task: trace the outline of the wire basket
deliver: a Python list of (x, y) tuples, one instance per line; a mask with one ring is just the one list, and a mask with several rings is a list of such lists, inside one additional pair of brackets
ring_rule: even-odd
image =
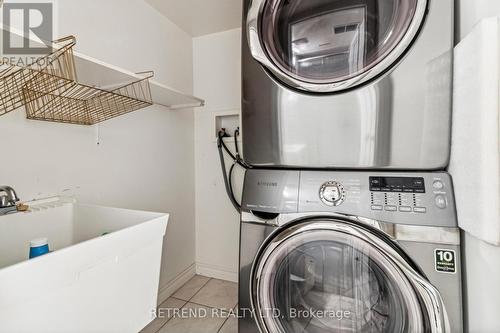
[(137, 81), (129, 83), (108, 91), (103, 89), (92, 87), (60, 77), (48, 74), (38, 75), (23, 88), (24, 99), (26, 103), (26, 111), (28, 119), (85, 125), (91, 125), (149, 106), (153, 104), (149, 82), (154, 73), (150, 72), (147, 76)]
[[(76, 81), (76, 71), (73, 53), (73, 47), (76, 42), (75, 37), (70, 36), (53, 42), (57, 48), (53, 53), (39, 58), (31, 65), (24, 67), (4, 61), (0, 62), (0, 116), (8, 113), (26, 104), (30, 100), (26, 100), (23, 90), (27, 84), (38, 76), (42, 76), (48, 78), (55, 76), (62, 78), (68, 81)], [(52, 84), (57, 83), (61, 84), (66, 83), (61, 81), (57, 82), (53, 81)]]
[(53, 42), (58, 48), (52, 53), (39, 59), (31, 65), (26, 67), (21, 67), (8, 63), (0, 63), (0, 115), (10, 112), (22, 106), (26, 107), (27, 119), (86, 125), (91, 125), (149, 106), (153, 104), (149, 80), (153, 76), (153, 72), (146, 72), (142, 77), (132, 82), (108, 89), (98, 88), (83, 84), (78, 82), (73, 50), (76, 40), (73, 35)]

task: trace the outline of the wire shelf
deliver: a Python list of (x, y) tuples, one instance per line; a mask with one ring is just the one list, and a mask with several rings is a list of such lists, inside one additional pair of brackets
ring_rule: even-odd
[(107, 89), (94, 87), (78, 82), (73, 50), (76, 40), (72, 35), (66, 38), (53, 42), (60, 47), (52, 53), (39, 59), (32, 65), (25, 67), (20, 67), (5, 63), (0, 64), (0, 116), (23, 106), (26, 108), (27, 119), (84, 125), (91, 125), (153, 105), (153, 101), (149, 79), (153, 76), (153, 72), (142, 73), (137, 80)]
[(119, 87), (109, 91), (85, 85), (56, 76), (43, 74), (37, 76), (23, 88), (24, 98), (26, 102), (27, 119), (86, 125), (91, 125), (108, 120), (115, 117), (144, 108), (153, 104), (149, 82), (151, 74), (140, 80)]
[(26, 67), (22, 67), (5, 61), (0, 62), (0, 116), (15, 110), (27, 103), (23, 93), (23, 88), (38, 75), (53, 75), (73, 81), (76, 81), (76, 72), (72, 48), (77, 43), (73, 35), (53, 42), (59, 48), (49, 55), (38, 58), (35, 62)]

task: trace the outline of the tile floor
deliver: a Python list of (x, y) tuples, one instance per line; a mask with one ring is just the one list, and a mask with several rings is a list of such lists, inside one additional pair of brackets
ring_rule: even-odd
[(237, 320), (232, 314), (236, 312), (238, 291), (237, 284), (220, 280), (207, 278), (200, 276), (195, 276), (169, 298), (158, 307), (158, 317), (139, 333), (237, 333)]

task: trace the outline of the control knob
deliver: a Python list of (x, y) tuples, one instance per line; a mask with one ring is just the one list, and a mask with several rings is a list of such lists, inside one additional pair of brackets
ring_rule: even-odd
[(332, 206), (338, 206), (342, 204), (345, 199), (345, 191), (343, 186), (341, 183), (334, 181), (330, 181), (323, 184), (320, 189), (319, 194), (320, 198), (325, 205)]

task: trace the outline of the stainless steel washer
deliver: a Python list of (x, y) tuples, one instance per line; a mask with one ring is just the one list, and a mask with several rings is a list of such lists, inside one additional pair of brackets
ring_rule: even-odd
[(246, 162), (251, 165), (265, 167), (404, 169), (443, 169), (449, 161), (450, 139), (453, 45), (453, 0), (244, 0), (242, 60), (243, 93), (242, 102), (243, 143)]
[(269, 333), (386, 332), (390, 333), (423, 332), (444, 332), (455, 333), (463, 331), (462, 318), (460, 239), (457, 225), (451, 177), (445, 173), (321, 172), (317, 171), (248, 170), (245, 179), (241, 231), (239, 303), (240, 310), (239, 333)]

